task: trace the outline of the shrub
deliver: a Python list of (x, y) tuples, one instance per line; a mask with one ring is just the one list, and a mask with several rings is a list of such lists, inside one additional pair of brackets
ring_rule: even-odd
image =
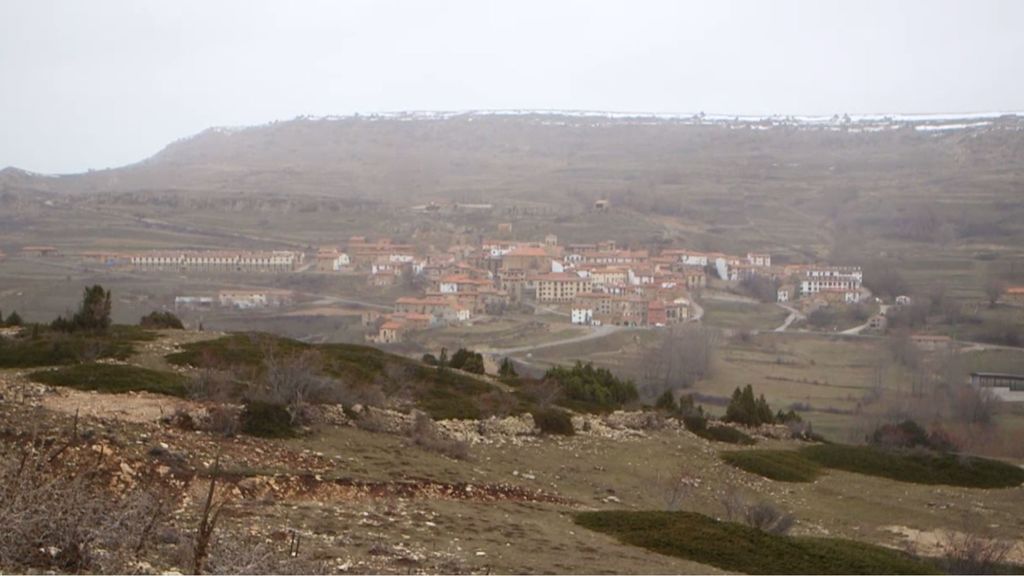
[(276, 403), (252, 400), (246, 403), (240, 416), (240, 432), (253, 436), (268, 438), (289, 438), (295, 436), (296, 432), (293, 424), (291, 415), (286, 406)]
[(875, 447), (828, 444), (804, 447), (799, 450), (801, 455), (825, 467), (908, 482), (931, 485), (945, 485), (984, 488), (1006, 488), (1020, 486), (1024, 481), (1024, 469), (1001, 461), (969, 456), (910, 451), (902, 452), (886, 451)]
[(126, 359), (132, 354), (133, 348), (129, 340), (112, 334), (104, 336), (56, 333), (38, 329), (38, 325), (33, 325), (32, 333), (0, 341), (0, 367), (11, 368), (19, 368), (66, 365), (106, 358)]
[(518, 375), (513, 363), (509, 357), (504, 357), (499, 367), (498, 375), (503, 378), (516, 378)]
[(417, 411), (413, 413), (414, 421), (409, 433), (413, 444), (426, 450), (434, 452), (459, 460), (466, 460), (469, 456), (469, 446), (466, 442), (445, 438), (440, 431), (436, 423), (425, 413)]
[(699, 435), (707, 430), (707, 418), (703, 412), (694, 412), (694, 413), (683, 415), (682, 420), (685, 428), (691, 432)]
[(448, 365), (452, 368), (457, 369), (476, 374), (485, 374), (483, 358), (481, 354), (464, 348), (460, 348), (452, 355)]
[(53, 370), (34, 372), (28, 375), (31, 380), (48, 385), (61, 386), (82, 390), (93, 390), (102, 392), (119, 393), (134, 391), (144, 391), (174, 396), (184, 397), (187, 391), (185, 378), (178, 374), (153, 370), (127, 365), (86, 363), (64, 367)]
[(985, 537), (973, 532), (959, 532), (953, 531), (947, 533), (941, 545), (942, 549), (941, 565), (948, 574), (1009, 574), (1017, 571), (1005, 565), (1007, 557), (1014, 547), (1014, 542)]
[(665, 390), (658, 398), (655, 403), (655, 408), (661, 411), (673, 414), (679, 410), (679, 406), (671, 390)]
[(795, 523), (795, 518), (790, 514), (783, 511), (769, 502), (765, 501), (750, 503), (735, 490), (729, 490), (722, 500), (727, 519), (731, 521), (740, 521), (750, 527), (766, 533), (782, 535), (787, 534)]
[(136, 570), (140, 551), (155, 540), (156, 527), (165, 522), (167, 511), (159, 494), (151, 490), (136, 489), (126, 492), (109, 490), (107, 478), (95, 469), (85, 469), (60, 457), (61, 452), (48, 454), (25, 445), (20, 454), (0, 453), (0, 557), (0, 564), (6, 572), (44, 573), (129, 573)]
[(750, 473), (777, 481), (794, 482), (812, 482), (821, 475), (821, 466), (808, 459), (798, 452), (789, 450), (741, 450), (724, 452), (720, 456), (727, 463)]
[(632, 381), (623, 381), (616, 377), (607, 369), (594, 367), (591, 363), (583, 364), (578, 361), (571, 370), (560, 366), (553, 367), (546, 372), (544, 379), (554, 381), (564, 391), (566, 399), (572, 402), (573, 407), (579, 407), (584, 409), (609, 410), (618, 408), (629, 402), (635, 401), (638, 397), (638, 391)]
[(825, 328), (835, 325), (838, 319), (838, 313), (828, 306), (816, 309), (807, 316), (808, 323), (816, 328)]
[(898, 424), (884, 424), (877, 427), (870, 437), (870, 444), (883, 448), (923, 448), (943, 452), (950, 452), (956, 449), (955, 442), (949, 434), (940, 429), (935, 429), (930, 433), (913, 420), (906, 420)]
[(746, 445), (752, 445), (756, 443), (754, 439), (741, 431), (729, 426), (716, 425), (708, 427), (702, 431), (694, 433), (705, 439), (724, 443)]
[(775, 418), (763, 394), (755, 399), (751, 384), (742, 389), (736, 388), (726, 409), (724, 421), (750, 426), (759, 426), (763, 424), (771, 424), (775, 423)]
[(140, 319), (139, 325), (144, 328), (151, 329), (184, 329), (184, 325), (174, 313), (167, 311), (160, 312), (154, 311)]
[(551, 434), (571, 436), (575, 432), (570, 414), (564, 410), (556, 408), (537, 409), (532, 414), (535, 424), (543, 434)]
[(83, 298), (78, 310), (71, 318), (66, 319), (60, 316), (51, 323), (51, 329), (63, 332), (76, 332), (80, 331), (100, 333), (106, 332), (111, 323), (111, 292), (99, 285), (95, 285), (84, 289)]
[(842, 539), (786, 536), (762, 531), (740, 523), (720, 521), (694, 512), (617, 511), (580, 512), (575, 518), (576, 523), (593, 530), (614, 536), (620, 541), (659, 553), (686, 559), (713, 566), (725, 571), (753, 574), (927, 574), (935, 571), (935, 567), (902, 552), (874, 545)]
[(203, 430), (226, 437), (233, 437), (239, 432), (241, 412), (237, 407), (218, 405), (208, 409), (208, 417), (203, 423)]

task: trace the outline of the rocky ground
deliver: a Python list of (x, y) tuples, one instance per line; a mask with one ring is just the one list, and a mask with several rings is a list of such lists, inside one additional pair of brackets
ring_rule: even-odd
[[(637, 411), (574, 417), (575, 437), (539, 436), (529, 415), (480, 421), (440, 421), (436, 430), (446, 440), (467, 445), (463, 460), (417, 445), (409, 436), (415, 417), (381, 408), (328, 406), (315, 410), (311, 426), (297, 439), (267, 440), (237, 435), (229, 437), (195, 428), (211, 415), (210, 405), (144, 393), (113, 395), (54, 388), (29, 382), (24, 371), (0, 371), (0, 436), (7, 454), (33, 439), (73, 461), (100, 462), (113, 490), (127, 492), (141, 486), (158, 486), (174, 496), (170, 525), (179, 540), (192, 538), (211, 479), (216, 477), (216, 501), (225, 505), (220, 528), (259, 543), (268, 554), (303, 560), (297, 569), (344, 573), (390, 572), (575, 572), (714, 573), (715, 568), (643, 551), (574, 525), (573, 512), (605, 508), (644, 509), (684, 508), (722, 517), (724, 500), (733, 493), (770, 501), (796, 515), (795, 534), (840, 536), (938, 555), (946, 534), (961, 528), (966, 517), (1004, 539), (1024, 539), (1024, 489), (980, 490), (904, 484), (834, 471), (810, 484), (779, 483), (739, 471), (721, 462), (718, 453), (731, 447), (697, 438), (674, 421)], [(158, 368), (173, 344), (148, 342), (137, 363)], [(756, 432), (762, 447), (793, 446), (783, 429), (766, 428)], [(172, 556), (153, 555), (139, 571), (186, 571)], [(1024, 547), (1018, 545), (1010, 558), (1024, 561)], [(369, 428), (358, 423), (368, 418), (375, 424)]]

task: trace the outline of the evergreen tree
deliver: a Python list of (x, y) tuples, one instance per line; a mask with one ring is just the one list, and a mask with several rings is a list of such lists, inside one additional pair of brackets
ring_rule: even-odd
[(109, 327), (111, 322), (110, 318), (111, 312), (111, 292), (105, 289), (99, 284), (85, 289), (80, 309), (73, 319), (73, 322), (77, 328), (88, 331), (105, 332)]
[(671, 390), (665, 390), (658, 398), (655, 404), (656, 409), (674, 414), (678, 411), (679, 407)]
[(17, 311), (12, 311), (3, 324), (9, 326), (15, 327), (19, 327), (23, 325), (23, 321)]
[(513, 363), (507, 356), (502, 361), (499, 368), (499, 373), (498, 371), (500, 377), (513, 378), (518, 376)]
[(50, 325), (52, 329), (67, 332), (83, 331), (104, 332), (110, 327), (111, 301), (111, 293), (98, 284), (85, 289), (78, 312), (73, 315), (70, 320), (60, 316)]
[(759, 398), (755, 399), (751, 384), (742, 389), (736, 388), (727, 407), (724, 420), (748, 426), (757, 426), (774, 422), (774, 416), (763, 394)]

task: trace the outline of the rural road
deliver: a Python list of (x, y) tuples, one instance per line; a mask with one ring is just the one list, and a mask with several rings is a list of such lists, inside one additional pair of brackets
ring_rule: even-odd
[[(840, 332), (838, 333), (845, 335), (854, 335), (859, 334), (865, 329), (869, 326), (870, 320), (868, 322)], [(880, 309), (879, 313), (884, 316), (889, 307), (890, 306), (882, 304), (884, 305), (880, 305)]]
[(785, 332), (790, 326), (792, 324), (799, 319), (804, 319), (805, 315), (796, 309), (788, 305), (781, 303), (776, 303), (776, 305), (788, 311), (789, 314), (782, 325), (774, 329), (775, 332)]

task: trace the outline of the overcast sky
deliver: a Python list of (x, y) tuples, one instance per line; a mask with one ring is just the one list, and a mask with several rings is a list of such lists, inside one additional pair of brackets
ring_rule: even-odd
[(405, 110), (517, 109), (528, 108), (654, 112), (754, 114), (915, 113), (1024, 110), (1024, 1), (861, 1), (555, 1), (286, 1), (2, 0), (0, 4), (0, 163), (45, 173), (72, 172), (122, 165), (150, 156), (169, 142), (212, 126), (256, 124), (298, 116)]

